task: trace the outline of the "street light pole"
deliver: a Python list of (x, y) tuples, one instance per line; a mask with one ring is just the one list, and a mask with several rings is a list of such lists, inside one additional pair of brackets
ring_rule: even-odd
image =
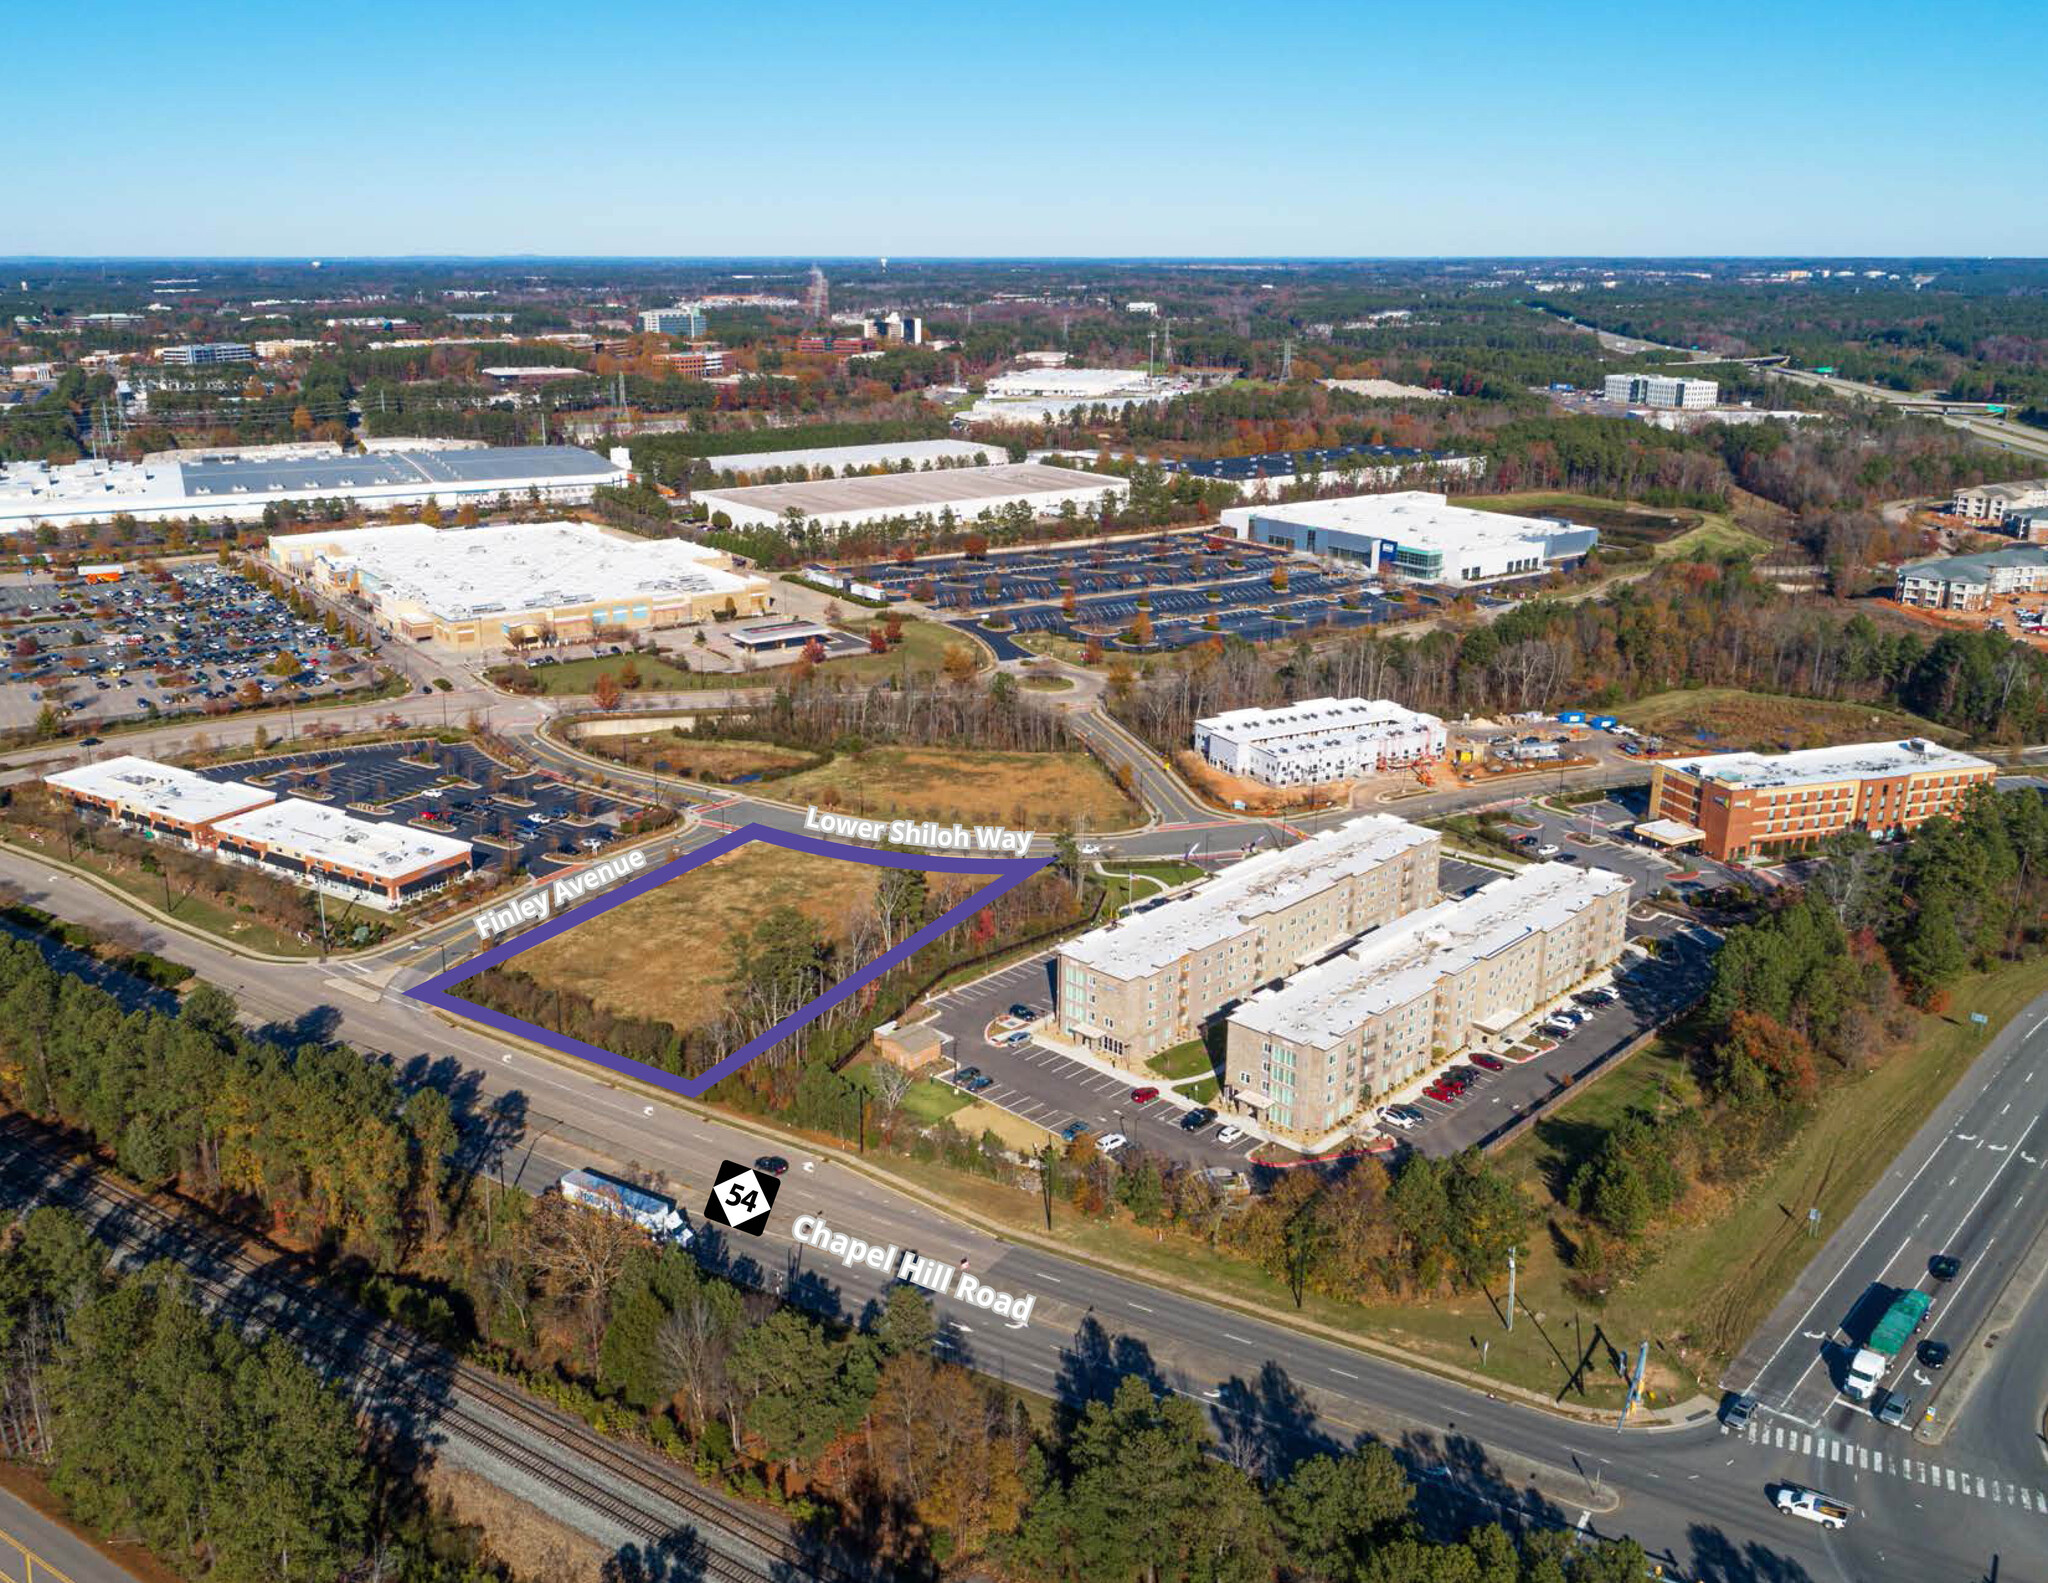
[(1505, 1329), (1512, 1333), (1516, 1296), (1516, 1279), (1517, 1273), (1516, 1250), (1512, 1245), (1508, 1250), (1509, 1282)]

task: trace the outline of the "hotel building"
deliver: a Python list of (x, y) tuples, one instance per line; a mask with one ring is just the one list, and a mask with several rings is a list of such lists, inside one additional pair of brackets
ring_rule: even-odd
[(1383, 814), (1338, 825), (1290, 848), (1265, 851), (1225, 870), (1195, 891), (1062, 944), (1057, 955), (1057, 1028), (1066, 1039), (1134, 1069), (1165, 1049), (1196, 1037), (1212, 1014), (1348, 940), (1436, 901), (1440, 840), (1438, 833)]
[(1990, 762), (1917, 738), (1807, 750), (1774, 756), (1743, 752), (1658, 762), (1653, 766), (1649, 804), (1651, 818), (1673, 821), (1700, 831), (1702, 851), (1716, 860), (1735, 861), (1806, 848), (1841, 829), (1860, 828), (1883, 840), (1910, 831), (1932, 816), (1956, 814), (1972, 787), (1992, 781), (1997, 772)]
[(1277, 1133), (1314, 1140), (1342, 1127), (1359, 1109), (1467, 1049), (1507, 1043), (1517, 1026), (1617, 959), (1624, 942), (1629, 881), (1619, 873), (1545, 862), (1460, 900), (1446, 901), (1388, 923), (1343, 954), (1310, 966), (1234, 1010), (1228, 1019), (1223, 1100), (1255, 1115)]

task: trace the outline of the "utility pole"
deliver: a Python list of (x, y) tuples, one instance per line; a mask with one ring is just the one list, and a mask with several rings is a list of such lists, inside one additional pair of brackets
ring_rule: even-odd
[(324, 904), (324, 890), (316, 882), (315, 889), (320, 922), (321, 940), (321, 955), (323, 960), (327, 953), (329, 944), (328, 927)]
[(1512, 1333), (1516, 1299), (1517, 1251), (1512, 1245), (1508, 1250), (1509, 1282), (1505, 1329)]
[(1636, 1362), (1630, 1380), (1628, 1393), (1620, 1414), (1617, 1431), (1625, 1429), (1627, 1422), (1639, 1399), (1641, 1393), (1643, 1377), (1646, 1370), (1649, 1343), (1645, 1341), (1640, 1344)]

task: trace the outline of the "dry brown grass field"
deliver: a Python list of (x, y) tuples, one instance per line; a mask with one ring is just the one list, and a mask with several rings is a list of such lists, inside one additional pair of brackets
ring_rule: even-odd
[(625, 736), (602, 736), (579, 739), (581, 749), (637, 768), (694, 780), (728, 782), (742, 776), (758, 774), (808, 762), (814, 755), (768, 743), (739, 740), (704, 740), (663, 730)]
[(522, 954), (515, 964), (540, 982), (579, 989), (615, 1012), (658, 1019), (683, 1028), (717, 1014), (734, 959), (733, 942), (777, 904), (794, 905), (834, 939), (844, 938), (852, 909), (872, 895), (881, 869), (758, 843), (748, 844)]
[(867, 815), (1006, 824), (1016, 828), (1098, 830), (1123, 829), (1142, 822), (1142, 813), (1093, 758), (1084, 752), (1044, 753), (909, 747), (877, 747), (773, 783), (767, 789), (780, 800), (834, 807)]
[(1766, 694), (1730, 688), (1710, 688), (1661, 693), (1618, 708), (1615, 712), (1628, 725), (1676, 740), (1692, 740), (1710, 744), (1718, 751), (1772, 751), (1913, 736), (1951, 742), (1960, 734), (1908, 713), (1877, 706)]

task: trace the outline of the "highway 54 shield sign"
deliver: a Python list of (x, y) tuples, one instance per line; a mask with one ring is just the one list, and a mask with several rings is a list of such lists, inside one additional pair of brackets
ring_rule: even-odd
[(729, 1160), (721, 1163), (704, 1209), (706, 1220), (757, 1236), (765, 1229), (780, 1183), (776, 1177)]

